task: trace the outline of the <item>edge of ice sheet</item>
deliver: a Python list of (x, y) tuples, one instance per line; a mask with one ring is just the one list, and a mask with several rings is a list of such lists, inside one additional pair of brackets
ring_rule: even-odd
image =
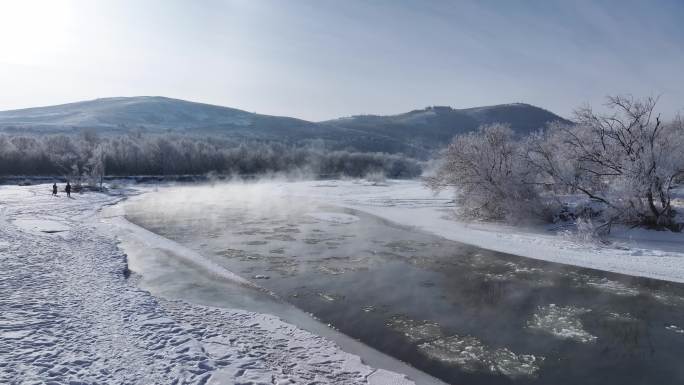
[[(285, 326), (328, 339), (336, 345), (342, 354), (350, 358), (350, 364), (356, 366), (368, 366), (369, 374), (366, 378), (367, 383), (373, 385), (409, 385), (414, 384), (444, 385), (445, 383), (434, 377), (402, 362), (332, 329), (327, 330), (325, 325), (309, 317), (311, 322), (320, 324), (319, 328), (303, 328), (295, 324), (291, 324), (276, 315), (257, 312), (266, 323), (272, 323)], [(135, 237), (147, 247), (165, 250), (206, 270), (220, 277), (261, 291), (265, 289), (214, 263), (200, 254), (181, 245), (174, 241), (149, 231), (127, 220), (123, 215), (123, 207), (116, 205), (104, 209), (101, 217), (104, 221), (104, 226), (112, 226), (118, 231), (124, 232), (116, 235), (119, 239), (130, 236)], [(218, 372), (212, 377), (213, 381), (222, 381), (222, 376), (231, 374)], [(226, 309), (230, 311), (247, 312), (242, 310)]]
[(117, 206), (108, 210), (109, 216), (106, 222), (119, 230), (128, 232), (142, 242), (146, 247), (160, 249), (171, 253), (199, 267), (204, 269), (213, 275), (225, 279), (256, 289), (263, 290), (262, 288), (202, 256), (198, 253), (181, 245), (176, 242), (145, 229), (127, 220), (123, 215), (122, 208)]
[[(0, 237), (7, 250), (0, 253), (3, 263), (0, 286), (13, 294), (2, 299), (9, 307), (3, 319), (4, 333), (0, 333), (1, 358), (0, 383), (96, 383), (172, 383), (203, 384), (220, 369), (230, 367), (237, 369), (233, 378), (225, 378), (228, 383), (265, 380), (269, 385), (275, 381), (357, 384), (362, 383), (386, 384), (413, 383), (399, 374), (391, 376), (362, 362), (359, 356), (347, 353), (331, 340), (267, 314), (223, 308), (218, 310), (181, 301), (169, 301), (153, 296), (123, 274), (125, 254), (116, 244), (116, 228), (96, 221), (102, 217), (85, 217), (106, 205), (114, 203), (118, 198), (96, 193), (85, 194), (76, 201), (66, 201), (56, 209), (49, 194), (35, 195), (26, 194), (45, 186), (0, 190)], [(43, 236), (34, 231), (27, 231), (11, 222), (18, 218), (41, 218), (63, 222), (71, 228), (67, 237)]]

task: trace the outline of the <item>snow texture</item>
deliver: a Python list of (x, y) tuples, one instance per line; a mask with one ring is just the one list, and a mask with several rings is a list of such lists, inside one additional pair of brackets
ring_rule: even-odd
[[(26, 187), (0, 187), (0, 293), (0, 383), (175, 383), (179, 384), (270, 383), (402, 384), (411, 382), (402, 375), (368, 367), (357, 356), (346, 353), (329, 340), (287, 324), (274, 316), (231, 309), (221, 309), (159, 299), (136, 286), (136, 276), (128, 273), (126, 258), (111, 233), (98, 220), (97, 209), (117, 202), (120, 197), (94, 193), (76, 195), (74, 199), (50, 196), (49, 185)], [(271, 180), (268, 187), (280, 193), (359, 210), (453, 240), (503, 252), (555, 262), (684, 283), (684, 236), (672, 233), (618, 229), (608, 245), (578, 244), (542, 227), (521, 228), (488, 223), (469, 223), (453, 220), (454, 205), (450, 195), (435, 196), (416, 181), (390, 181), (384, 185), (343, 181), (280, 183)], [(425, 339), (423, 353), (436, 359), (452, 359), (471, 349), (481, 353), (476, 361), (464, 360), (462, 366), (489, 364), (493, 371), (512, 377), (536, 375), (536, 358), (486, 346), (465, 336), (440, 337), (432, 324), (408, 325), (398, 319), (393, 326), (406, 334), (407, 338)], [(578, 310), (551, 305), (540, 308), (528, 326), (557, 336), (590, 343), (596, 338), (583, 331)], [(590, 284), (628, 297), (636, 294), (626, 286), (607, 280), (598, 280)], [(548, 329), (550, 318), (567, 320), (564, 330)], [(196, 264), (205, 263), (198, 254), (182, 253)], [(680, 326), (666, 326), (675, 337), (682, 334)], [(241, 280), (232, 273), (222, 271), (223, 278)]]
[(344, 352), (331, 341), (283, 322), (275, 316), (231, 309), (220, 309), (160, 299), (137, 287), (135, 275), (129, 275), (125, 257), (110, 234), (98, 222), (97, 208), (117, 203), (118, 197), (95, 193), (79, 195), (72, 199), (50, 196), (47, 186), (29, 187), (0, 187), (0, 291), (0, 384), (44, 383), (57, 384), (75, 383), (162, 384), (291, 384), (295, 383), (376, 384), (412, 384), (404, 376), (384, 370), (376, 370), (362, 363), (359, 357)]

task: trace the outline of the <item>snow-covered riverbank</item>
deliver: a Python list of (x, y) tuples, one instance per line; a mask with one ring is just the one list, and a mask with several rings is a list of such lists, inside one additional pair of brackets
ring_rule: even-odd
[(378, 184), (347, 180), (343, 181), (313, 181), (290, 183), (264, 182), (270, 183), (282, 193), (360, 210), (399, 224), (410, 226), (456, 241), (501, 252), (548, 261), (631, 275), (640, 276), (676, 282), (684, 282), (684, 234), (634, 229), (616, 229), (606, 245), (580, 243), (561, 235), (547, 227), (518, 227), (489, 223), (473, 222), (469, 223), (455, 220), (452, 215), (454, 207), (451, 194), (447, 191), (436, 196), (418, 181), (389, 181), (385, 184)]
[(367, 366), (358, 356), (344, 352), (333, 342), (284, 322), (274, 316), (246, 311), (210, 307), (157, 298), (136, 285), (137, 277), (128, 273), (125, 254), (118, 248), (115, 238), (100, 221), (98, 211), (102, 206), (115, 204), (121, 197), (94, 193), (75, 195), (75, 199), (50, 196), (49, 188), (45, 185), (28, 187), (0, 186), (0, 256), (3, 267), (0, 271), (0, 310), (3, 316), (0, 325), (0, 383), (14, 384), (33, 383), (248, 384), (328, 383), (343, 384), (411, 384), (403, 375)]
[[(419, 383), (439, 383), (397, 362), (381, 358), (370, 362), (377, 370), (360, 360), (368, 353), (360, 343), (342, 343), (319, 330), (312, 333), (269, 314), (204, 305), (154, 296), (139, 286), (140, 277), (129, 272), (126, 257), (116, 239), (123, 223), (101, 217), (100, 208), (116, 204), (123, 196), (88, 193), (71, 198), (50, 196), (48, 185), (26, 187), (0, 186), (0, 290), (3, 294), (0, 300), (0, 383), (18, 384), (39, 382), (122, 383), (298, 383), (399, 384), (412, 382), (402, 374), (408, 374)], [(684, 235), (646, 231), (623, 231), (613, 236), (606, 246), (579, 244), (543, 228), (516, 228), (502, 225), (458, 222), (449, 216), (454, 207), (450, 195), (434, 196), (417, 181), (389, 181), (385, 186), (355, 181), (323, 181), (291, 182), (259, 182), (259, 188), (281, 194), (364, 211), (382, 218), (468, 244), (527, 257), (684, 283)], [(177, 244), (158, 236), (153, 246), (146, 243), (156, 236), (147, 234), (139, 245), (182, 253)], [(319, 213), (311, 214), (334, 222), (354, 222), (354, 215)], [(185, 258), (201, 268), (218, 272), (198, 255), (185, 254)], [(220, 278), (245, 284), (240, 278), (225, 270)], [(228, 192), (217, 185), (219, 195)]]

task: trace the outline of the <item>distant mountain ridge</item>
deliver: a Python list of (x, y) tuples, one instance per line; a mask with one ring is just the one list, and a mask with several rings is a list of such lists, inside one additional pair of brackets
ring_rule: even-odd
[(508, 123), (517, 134), (524, 135), (543, 127), (548, 123), (554, 121), (569, 122), (559, 116), (541, 108), (523, 103), (508, 104), (462, 109), (456, 109), (446, 106), (435, 106), (400, 114), (387, 116), (369, 115), (360, 115), (323, 122), (327, 124), (392, 136), (403, 136), (413, 139), (415, 144), (419, 144), (426, 148), (438, 147), (449, 142), (455, 135), (471, 131), (484, 124), (501, 123)]
[(436, 149), (445, 146), (454, 135), (475, 130), (479, 125), (500, 122), (510, 124), (515, 133), (524, 134), (542, 127), (551, 121), (566, 120), (546, 110), (528, 104), (520, 103), (461, 109), (442, 106), (436, 106), (395, 115), (361, 115), (320, 122), (312, 122), (295, 118), (258, 114), (227, 107), (156, 96), (112, 97), (52, 106), (0, 111), (0, 131), (44, 134), (49, 133), (75, 133), (89, 128), (105, 135), (124, 134), (133, 130), (143, 130), (149, 132), (172, 132), (186, 134), (217, 135), (238, 139), (278, 141), (288, 143), (305, 143), (313, 141), (324, 141), (331, 149), (351, 149), (359, 151), (376, 151), (407, 154), (413, 156), (424, 157)]
[[(112, 97), (44, 107), (38, 107), (0, 112), (0, 125), (14, 124), (24, 126), (37, 126), (110, 127), (133, 126), (137, 125), (166, 128), (192, 128), (219, 125), (225, 125), (248, 126), (252, 120), (264, 115), (255, 114), (227, 107), (156, 96), (143, 96), (139, 97)], [(286, 119), (306, 123), (300, 119), (282, 117)]]

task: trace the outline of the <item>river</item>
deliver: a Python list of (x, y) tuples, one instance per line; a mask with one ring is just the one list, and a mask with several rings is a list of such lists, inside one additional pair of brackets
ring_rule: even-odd
[[(127, 220), (187, 247), (261, 287), (343, 333), (451, 384), (684, 384), (684, 329), (684, 285), (628, 276), (539, 261), (481, 249), (413, 230), (408, 224), (394, 224), (360, 211), (323, 205), (301, 198), (284, 196), (239, 185), (226, 189), (194, 186), (163, 189), (130, 200), (125, 206)], [(229, 305), (259, 311), (259, 294), (245, 288), (206, 292), (222, 296)], [(166, 276), (152, 283), (161, 291), (183, 289), (183, 276)], [(211, 285), (209, 277), (194, 288), (196, 298), (202, 296), (202, 284)]]

